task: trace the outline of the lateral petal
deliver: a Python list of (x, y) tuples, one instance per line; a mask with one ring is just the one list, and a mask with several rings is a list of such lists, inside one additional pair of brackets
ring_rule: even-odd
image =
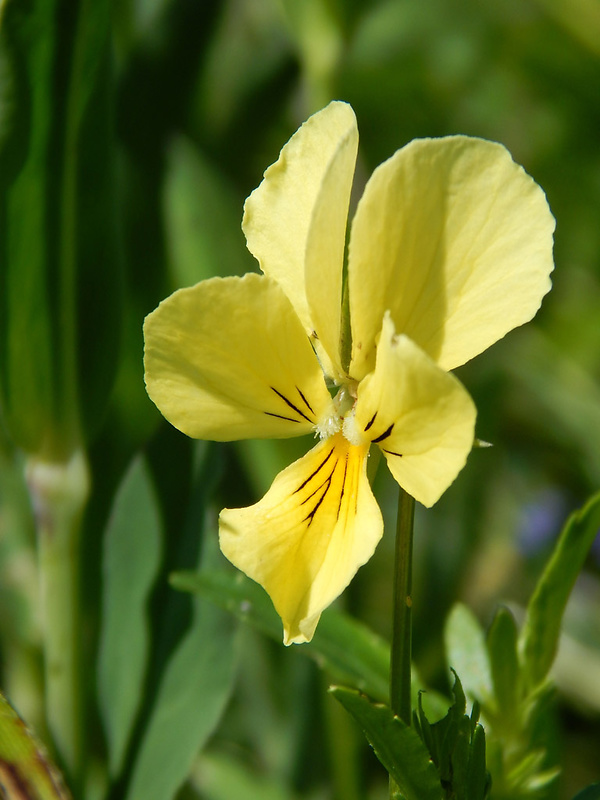
[(322, 612), (346, 587), (360, 566), (370, 558), (383, 532), (383, 521), (366, 476), (366, 458), (369, 445), (353, 446), (339, 433), (322, 441), (306, 455), (279, 474), (262, 500), (250, 508), (222, 510), (220, 517), (220, 542), (222, 551), (232, 563), (265, 588), (283, 622), (285, 644), (310, 641)]
[(349, 250), (349, 285), (353, 343), (351, 375), (358, 380), (374, 367), (376, 341), (384, 311), (390, 310), (397, 332), (406, 334), (447, 371), (470, 360), (515, 327), (533, 318), (551, 284), (553, 219), (542, 191), (500, 144), (463, 136), (412, 141), (374, 171), (361, 200), (352, 226)]
[(428, 507), (434, 504), (454, 480), (464, 465), (473, 444), (476, 410), (472, 399), (459, 381), (451, 374), (444, 371), (404, 334), (396, 336), (390, 315), (386, 314), (377, 352), (376, 370), (359, 383), (354, 421), (358, 434), (379, 445), (385, 456), (390, 470), (398, 483), (417, 500)]
[(283, 148), (278, 161), (266, 170), (262, 183), (246, 200), (242, 225), (250, 252), (257, 258), (263, 272), (278, 282), (292, 303), (308, 334), (316, 333), (315, 343), (327, 373), (335, 374), (341, 370), (339, 352), (343, 261), (348, 209), (358, 143), (358, 132), (354, 112), (348, 104), (335, 101), (308, 119)]
[(191, 437), (226, 441), (247, 438), (282, 438), (308, 433), (331, 403), (321, 368), (302, 326), (290, 303), (278, 285), (266, 277), (250, 273), (243, 277), (213, 278), (174, 293), (146, 318), (144, 325), (145, 349), (145, 377), (148, 394), (164, 416), (177, 428)]

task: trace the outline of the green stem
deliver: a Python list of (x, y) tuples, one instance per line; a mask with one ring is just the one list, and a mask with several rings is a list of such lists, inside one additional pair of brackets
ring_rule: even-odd
[(46, 717), (57, 752), (74, 784), (81, 780), (82, 758), (84, 750), (84, 736), (82, 698), (79, 557), (80, 525), (89, 490), (88, 468), (84, 454), (77, 450), (67, 462), (49, 462), (31, 458), (26, 465), (27, 479), (37, 524), (40, 585), (40, 598), (42, 613), (45, 679)]
[[(400, 488), (399, 493), (394, 568), (393, 618), (390, 672), (390, 708), (407, 725), (411, 724), (412, 709), (411, 702), (411, 676), (412, 610), (412, 566), (414, 511), (415, 499)], [(399, 797), (398, 788), (390, 778), (390, 798)]]

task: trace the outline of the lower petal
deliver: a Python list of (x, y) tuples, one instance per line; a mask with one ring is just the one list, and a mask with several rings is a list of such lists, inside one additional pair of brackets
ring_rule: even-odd
[(262, 500), (250, 508), (222, 510), (220, 517), (220, 542), (222, 551), (232, 563), (265, 588), (284, 624), (284, 644), (310, 641), (322, 612), (347, 586), (360, 566), (370, 558), (383, 532), (383, 521), (366, 475), (366, 461), (369, 445), (353, 446), (339, 433), (322, 441), (306, 455), (279, 474)]

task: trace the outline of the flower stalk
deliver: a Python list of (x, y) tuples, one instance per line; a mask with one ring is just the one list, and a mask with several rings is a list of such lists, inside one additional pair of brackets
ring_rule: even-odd
[[(397, 716), (407, 725), (411, 724), (412, 709), (411, 704), (411, 656), (412, 634), (412, 564), (414, 517), (415, 499), (400, 487), (399, 492), (394, 563), (393, 620), (390, 671), (390, 706), (393, 712)], [(398, 789), (394, 781), (390, 778), (390, 799), (395, 800), (398, 796)]]
[(69, 774), (72, 784), (76, 785), (81, 773), (84, 748), (81, 666), (81, 654), (79, 549), (81, 521), (89, 492), (89, 478), (87, 462), (84, 453), (78, 450), (65, 462), (49, 462), (31, 458), (26, 465), (26, 475), (35, 516), (37, 530), (45, 677), (46, 715), (57, 753)]
[(411, 725), (411, 667), (412, 621), (412, 564), (414, 513), (415, 502), (413, 497), (400, 487), (399, 494), (394, 567), (393, 618), (390, 677), (390, 704), (393, 711), (407, 725)]

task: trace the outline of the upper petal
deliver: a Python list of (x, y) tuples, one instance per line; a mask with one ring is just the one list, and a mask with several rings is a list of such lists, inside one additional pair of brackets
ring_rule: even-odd
[(331, 402), (320, 366), (302, 326), (289, 302), (277, 284), (264, 276), (248, 274), (243, 277), (214, 278), (174, 293), (146, 318), (144, 325), (145, 349), (145, 376), (148, 393), (165, 417), (177, 428), (192, 437), (225, 441), (251, 437), (287, 437), (309, 432)]
[(366, 456), (369, 446), (353, 446), (340, 433), (322, 441), (307, 454), (278, 475), (264, 498), (254, 506), (243, 509), (225, 509), (220, 516), (220, 541), (222, 551), (232, 563), (265, 588), (284, 624), (284, 642), (288, 644), (310, 641), (322, 612), (346, 587), (360, 566), (370, 558), (383, 532), (382, 517), (366, 477)]
[(339, 372), (339, 350), (343, 261), (349, 201), (358, 144), (358, 134), (354, 112), (347, 103), (333, 102), (308, 119), (284, 147), (277, 162), (267, 169), (262, 182), (246, 201), (242, 225), (249, 249), (258, 260), (264, 273), (278, 282), (291, 301), (307, 332), (316, 332), (316, 344), (328, 372)]
[(386, 314), (377, 352), (376, 369), (359, 384), (354, 421), (358, 434), (379, 445), (397, 482), (410, 494), (426, 506), (432, 506), (452, 482), (464, 465), (473, 444), (476, 412), (473, 401), (460, 382), (452, 375), (444, 371), (405, 335), (396, 336), (390, 316)]
[(406, 334), (445, 369), (451, 369), (471, 359), (515, 327), (533, 318), (551, 284), (553, 219), (542, 191), (501, 145), (463, 135), (437, 139), (416, 140), (400, 150), (374, 172), (359, 203), (351, 231), (348, 266), (353, 344), (351, 374), (359, 380), (373, 368), (375, 343), (385, 310), (390, 310), (397, 332)]

